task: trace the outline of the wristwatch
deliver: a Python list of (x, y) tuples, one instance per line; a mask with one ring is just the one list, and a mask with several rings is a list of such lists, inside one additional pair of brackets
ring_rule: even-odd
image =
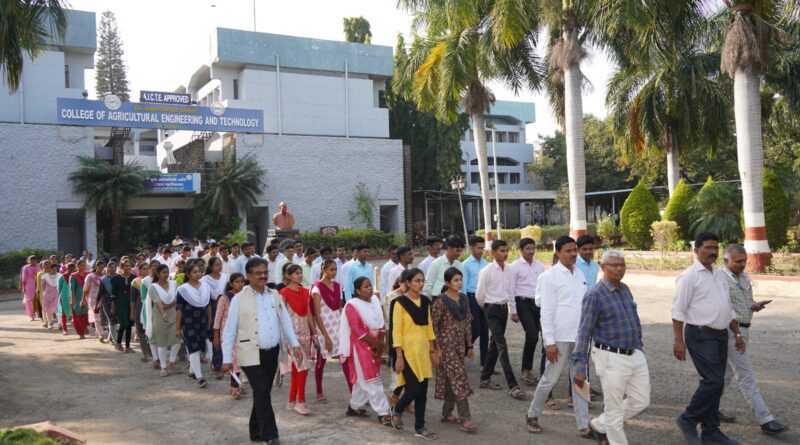
[(743, 337), (742, 334), (739, 333), (735, 334), (736, 339), (737, 338), (739, 338)]

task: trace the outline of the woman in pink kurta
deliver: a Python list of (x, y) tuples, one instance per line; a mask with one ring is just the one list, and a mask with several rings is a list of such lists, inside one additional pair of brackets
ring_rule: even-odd
[[(332, 259), (326, 259), (321, 265), (322, 277), (311, 286), (312, 307), (315, 324), (318, 332), (316, 334), (319, 347), (317, 351), (315, 368), (314, 372), (316, 385), (317, 399), (319, 403), (327, 403), (323, 390), (322, 382), (324, 373), (324, 369), (327, 359), (337, 356), (339, 347), (339, 326), (341, 319), (341, 302), (342, 296), (340, 284), (333, 280), (337, 273), (337, 265)], [(349, 389), (353, 390), (348, 373), (348, 368), (342, 363)]]
[(34, 302), (36, 294), (36, 276), (40, 269), (37, 258), (32, 255), (27, 258), (27, 264), (21, 268), (19, 288), (23, 296), (23, 301), (27, 315), (30, 319), (30, 321), (35, 321)]
[(372, 286), (368, 277), (359, 277), (354, 282), (355, 296), (345, 306), (340, 327), (340, 341), (339, 354), (350, 370), (349, 374), (353, 387), (347, 412), (347, 416), (368, 416), (363, 408), (368, 402), (378, 415), (378, 421), (385, 425), (391, 426), (390, 408), (384, 391), (380, 373), (381, 361), (384, 345), (385, 324), (382, 307), (378, 298), (372, 295)]
[[(218, 298), (216, 316), (213, 324), (214, 334), (213, 345), (216, 349), (221, 347), (221, 334), (224, 330), (228, 318), (231, 301), (243, 288), (245, 284), (244, 276), (240, 273), (233, 273), (228, 280), (225, 293)], [(239, 399), (245, 391), (240, 386), (236, 379), (231, 374), (229, 394), (235, 399)], [(232, 350), (233, 369), (232, 370), (237, 376), (241, 375), (237, 360), (237, 349), (235, 343)]]
[(103, 261), (98, 260), (95, 264), (92, 272), (86, 276), (85, 281), (84, 289), (83, 291), (88, 303), (88, 317), (89, 323), (94, 323), (95, 327), (95, 332), (98, 338), (102, 341), (103, 337), (103, 330), (100, 321), (99, 306), (97, 303), (97, 297), (101, 283), (99, 282), (102, 278), (105, 265)]
[(58, 309), (58, 305), (60, 294), (58, 290), (58, 282), (60, 275), (58, 272), (60, 266), (54, 262), (49, 265), (47, 273), (41, 276), (42, 297), (43, 315), (45, 319), (45, 327), (49, 329), (55, 328), (58, 324), (56, 313)]

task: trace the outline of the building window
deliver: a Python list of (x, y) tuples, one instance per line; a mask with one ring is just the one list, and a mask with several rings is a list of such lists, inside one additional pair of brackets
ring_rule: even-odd
[(475, 184), (479, 184), (480, 182), (480, 174), (476, 172), (472, 172), (474, 173), (471, 173), (471, 183)]
[(65, 64), (64, 68), (65, 80), (65, 88), (70, 88), (69, 68), (69, 66)]
[(233, 98), (234, 100), (238, 100), (239, 98), (239, 80), (237, 79), (233, 79)]
[(508, 142), (513, 143), (519, 143), (520, 141), (520, 134), (517, 132), (508, 132)]
[(507, 173), (497, 173), (498, 180), (499, 184), (506, 184), (507, 182)]
[[(500, 166), (518, 166), (519, 162), (511, 158), (507, 157), (497, 157), (497, 164)], [(494, 157), (490, 155), (487, 159), (489, 167), (490, 166), (494, 165)], [(474, 159), (470, 161), (470, 165), (478, 165), (478, 159)]]
[(469, 140), (474, 142), (474, 132), (470, 131), (468, 132), (469, 134)]
[(518, 173), (510, 173), (510, 183), (513, 184), (519, 184), (520, 182), (520, 174)]
[(502, 143), (507, 142), (507, 133), (502, 131), (497, 131), (499, 132), (496, 132), (497, 141), (498, 143)]
[(378, 90), (378, 107), (384, 109), (389, 108), (387, 107), (386, 98), (386, 94), (385, 90)]

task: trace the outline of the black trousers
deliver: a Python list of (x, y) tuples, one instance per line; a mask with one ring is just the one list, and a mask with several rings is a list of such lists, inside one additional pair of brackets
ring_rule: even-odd
[(271, 391), (278, 364), (279, 346), (271, 349), (259, 351), (260, 364), (241, 368), (249, 380), (253, 393), (253, 405), (249, 422), (249, 433), (251, 441), (267, 441), (278, 438), (278, 430), (273, 409), (271, 403)]
[(429, 379), (424, 379), (419, 381), (409, 365), (406, 363), (402, 373), (405, 380), (404, 392), (395, 406), (395, 416), (400, 416), (408, 405), (412, 402), (414, 403), (415, 427), (415, 431), (419, 432), (425, 429), (425, 412), (427, 400), (428, 384)]
[(718, 416), (720, 401), (723, 392), (727, 358), (728, 335), (718, 336), (702, 330), (695, 326), (686, 324), (684, 336), (686, 347), (701, 379), (698, 387), (682, 416), (694, 424), (701, 423), (702, 438), (714, 435), (719, 429), (720, 421)]
[[(212, 346), (212, 366), (215, 371), (220, 372), (222, 365), (222, 352), (221, 348), (217, 348)], [(213, 321), (215, 319), (217, 310), (218, 300), (210, 299), (210, 303), (212, 311), (211, 320)], [(213, 340), (213, 330), (211, 333), (211, 337)]]
[(530, 372), (533, 368), (533, 359), (537, 344), (541, 328), (540, 321), (540, 308), (535, 305), (535, 301), (531, 298), (526, 298), (517, 296), (515, 298), (518, 317), (525, 333), (525, 340), (522, 355), (522, 359), (521, 370)]
[(123, 334), (125, 339), (125, 348), (129, 348), (130, 346), (133, 324), (130, 320), (126, 328), (119, 327), (117, 334), (117, 345), (122, 345)]
[(508, 352), (508, 348), (505, 335), (508, 317), (508, 309), (506, 305), (490, 304), (486, 304), (485, 309), (488, 328), (491, 334), (488, 352), (481, 376), (481, 380), (489, 380), (494, 370), (494, 368), (499, 358), (509, 389), (512, 389), (518, 386), (510, 361)]
[(485, 312), (478, 304), (474, 293), (468, 293), (470, 307), (472, 318), (472, 322), (471, 326), (472, 330), (472, 342), (479, 338), (479, 355), (481, 368), (485, 364), (488, 348), (489, 338), (488, 327)]

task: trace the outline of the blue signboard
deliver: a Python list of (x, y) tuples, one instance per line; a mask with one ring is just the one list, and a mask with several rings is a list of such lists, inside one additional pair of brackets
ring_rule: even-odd
[(165, 173), (149, 178), (146, 187), (146, 193), (200, 193), (200, 173)]
[(57, 98), (57, 123), (64, 125), (141, 128), (221, 132), (264, 133), (263, 110), (225, 108), (220, 106), (212, 107), (189, 106), (124, 102), (118, 100), (107, 100), (101, 101), (65, 98)]
[(164, 103), (182, 105), (191, 105), (191, 94), (176, 93), (147, 91), (140, 91), (140, 102), (157, 103)]

